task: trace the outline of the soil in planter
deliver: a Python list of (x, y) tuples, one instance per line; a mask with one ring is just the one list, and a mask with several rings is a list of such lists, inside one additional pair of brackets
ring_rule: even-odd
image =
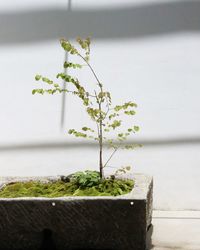
[(61, 180), (48, 182), (46, 183), (39, 181), (17, 182), (8, 184), (0, 190), (0, 197), (3, 198), (29, 197), (50, 197), (77, 196), (114, 196), (126, 194), (130, 192), (133, 188), (134, 184), (133, 180), (106, 179), (105, 179), (96, 185), (89, 187), (81, 187), (74, 181), (65, 182)]

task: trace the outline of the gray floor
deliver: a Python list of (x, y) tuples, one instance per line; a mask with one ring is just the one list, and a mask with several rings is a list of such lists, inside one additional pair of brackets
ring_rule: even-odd
[(154, 211), (153, 216), (153, 227), (152, 242), (152, 246), (151, 250), (200, 250), (200, 211)]

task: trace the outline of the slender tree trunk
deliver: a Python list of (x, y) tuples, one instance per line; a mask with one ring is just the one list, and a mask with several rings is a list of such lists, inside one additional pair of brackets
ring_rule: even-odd
[(102, 134), (102, 121), (100, 121), (100, 128), (99, 143), (99, 151), (100, 149), (99, 154), (99, 164), (100, 174), (100, 178), (103, 178), (104, 177), (103, 170), (103, 159), (102, 155), (103, 151), (103, 146), (102, 139), (103, 141)]
[[(102, 108), (101, 106), (102, 102), (102, 96), (99, 101), (97, 95), (96, 96), (97, 102), (99, 106), (100, 114), (99, 131), (99, 165), (100, 177), (101, 179), (104, 178), (103, 167), (103, 155), (102, 157), (103, 151), (103, 140), (102, 119), (102, 112), (101, 114)], [(95, 72), (91, 66), (85, 58), (80, 54), (79, 55), (86, 63), (89, 67), (97, 81), (98, 85), (100, 89), (100, 93), (103, 93), (103, 89), (102, 85), (97, 76)]]
[[(100, 117), (99, 128), (99, 163), (100, 177), (101, 179), (104, 178), (103, 167), (103, 137), (102, 122), (102, 112), (101, 114), (102, 109), (101, 104), (101, 99), (99, 102)], [(101, 90), (102, 92), (102, 89)]]

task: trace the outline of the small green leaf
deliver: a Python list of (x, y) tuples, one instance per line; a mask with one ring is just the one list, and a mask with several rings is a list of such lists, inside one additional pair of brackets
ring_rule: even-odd
[(69, 41), (62, 39), (60, 41), (61, 45), (65, 51), (71, 52), (70, 51), (72, 47)]
[(42, 81), (48, 83), (49, 84), (53, 84), (53, 81), (46, 77), (42, 77)]
[(121, 134), (118, 134), (118, 137), (123, 137), (123, 133), (119, 133)]
[(78, 64), (70, 63), (72, 62), (66, 62), (65, 60), (63, 67), (66, 68), (74, 68), (74, 69), (78, 68), (82, 68), (82, 65)]
[(120, 126), (121, 126), (121, 120), (114, 120), (112, 124), (109, 125), (109, 127), (112, 127), (114, 129)]
[(86, 127), (82, 127), (83, 132), (84, 131), (87, 131), (89, 129)]
[(137, 133), (139, 130), (139, 126), (134, 126), (134, 129)]
[(75, 130), (74, 129), (70, 129), (68, 132), (68, 134), (73, 134)]
[(135, 115), (135, 111), (133, 110), (129, 110), (131, 111), (124, 111), (124, 114), (129, 115)]
[(131, 166), (127, 166), (125, 167), (127, 171), (130, 171), (131, 170)]
[(36, 81), (38, 81), (43, 77), (40, 75), (36, 75), (35, 78)]

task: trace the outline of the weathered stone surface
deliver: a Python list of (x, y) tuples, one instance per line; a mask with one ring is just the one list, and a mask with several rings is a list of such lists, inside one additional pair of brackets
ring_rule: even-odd
[[(145, 250), (146, 246), (147, 228), (151, 224), (152, 208), (152, 191), (153, 185), (152, 178), (144, 175), (134, 175), (135, 183), (135, 187), (129, 194), (116, 197), (71, 197), (49, 198), (24, 198), (0, 199), (0, 249), (4, 250), (17, 249), (39, 249), (46, 244), (50, 244), (53, 249), (105, 249), (128, 250)], [(5, 177), (0, 179), (0, 187), (10, 182), (17, 181), (26, 181), (32, 179), (38, 179), (45, 181), (55, 179), (60, 177), (53, 177), (15, 178)]]

